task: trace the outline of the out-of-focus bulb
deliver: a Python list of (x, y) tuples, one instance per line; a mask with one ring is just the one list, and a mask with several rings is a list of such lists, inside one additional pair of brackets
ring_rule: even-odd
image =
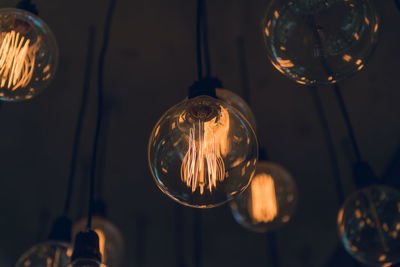
[[(102, 262), (106, 265), (116, 267), (121, 266), (121, 259), (123, 258), (124, 250), (124, 240), (122, 235), (118, 228), (109, 220), (102, 216), (96, 215), (92, 217), (92, 226), (93, 230), (97, 233), (99, 240), (99, 246), (100, 252), (102, 256)], [(82, 219), (74, 224), (72, 231), (74, 237), (78, 233), (86, 229), (87, 219)]]
[(0, 9), (0, 99), (7, 101), (19, 101), (29, 99), (39, 93), (48, 86), (55, 74), (58, 61), (58, 48), (53, 34), (47, 25), (37, 16), (25, 10), (10, 8)]
[(150, 137), (148, 152), (148, 158), (151, 171), (160, 190), (179, 203), (192, 207), (203, 208), (210, 208), (220, 205), (233, 198), (247, 187), (253, 175), (258, 155), (258, 144), (254, 131), (245, 117), (237, 110), (223, 101), (207, 96), (200, 96), (190, 99), (186, 99), (168, 110), (156, 124)]
[(216, 88), (216, 95), (218, 99), (222, 100), (236, 109), (241, 112), (251, 125), (253, 128), (253, 130), (256, 130), (256, 122), (255, 117), (252, 111), (252, 110), (243, 98), (238, 95), (230, 90), (220, 88)]
[(271, 62), (277, 70), (298, 83), (307, 85), (318, 84), (330, 84), (335, 83), (363, 69), (373, 51), (378, 39), (378, 31), (380, 27), (377, 13), (372, 1), (367, 0), (272, 0), (268, 8), (263, 22), (266, 50)]
[(72, 253), (72, 248), (70, 244), (62, 242), (54, 241), (48, 241), (33, 247), (21, 256), (16, 263), (15, 267), (65, 267), (69, 266), (70, 260)]
[(352, 194), (344, 203), (338, 214), (338, 225), (339, 235), (344, 246), (349, 254), (359, 261), (370, 266), (391, 266), (400, 262), (400, 192), (393, 188), (380, 185), (376, 185), (364, 188)]
[(296, 206), (297, 198), (297, 190), (295, 182), (289, 172), (279, 165), (272, 162), (262, 161), (257, 163), (255, 175), (250, 185), (245, 192), (244, 192), (231, 202), (231, 207), (235, 220), (240, 224), (250, 230), (258, 232), (264, 232), (276, 229), (289, 221), (292, 216)]

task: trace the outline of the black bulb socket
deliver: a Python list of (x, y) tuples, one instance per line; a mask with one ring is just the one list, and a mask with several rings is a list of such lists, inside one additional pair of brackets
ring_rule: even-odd
[(61, 216), (54, 221), (52, 227), (49, 237), (49, 240), (53, 240), (58, 241), (69, 243), (71, 242), (71, 232), (72, 224), (71, 220), (67, 217), (65, 216)]
[(99, 238), (96, 232), (92, 230), (86, 230), (88, 231), (83, 231), (78, 233), (76, 236), (75, 240), (74, 249), (71, 259), (72, 262), (79, 259), (87, 259), (96, 261), (101, 262), (102, 256), (100, 252), (99, 245)]
[(216, 98), (216, 88), (222, 88), (222, 82), (218, 79), (214, 77), (208, 77), (197, 81), (193, 84), (193, 85), (189, 87), (188, 93), (188, 97), (189, 99), (194, 98), (198, 96), (205, 95), (210, 96)]
[(358, 162), (353, 165), (353, 175), (355, 180), (355, 184), (358, 190), (359, 189), (375, 184), (380, 184), (380, 182), (378, 178), (375, 174), (368, 162), (362, 161)]

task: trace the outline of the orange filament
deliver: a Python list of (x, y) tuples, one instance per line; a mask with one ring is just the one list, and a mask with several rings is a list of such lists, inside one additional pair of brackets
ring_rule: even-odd
[(266, 223), (270, 222), (274, 220), (278, 214), (278, 206), (276, 197), (275, 186), (273, 178), (267, 174), (263, 173), (257, 175), (254, 177), (250, 188), (251, 192), (251, 196), (249, 200), (249, 211), (253, 222), (258, 223)]

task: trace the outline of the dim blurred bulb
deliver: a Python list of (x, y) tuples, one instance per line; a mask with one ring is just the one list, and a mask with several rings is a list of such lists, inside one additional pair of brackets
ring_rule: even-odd
[[(99, 240), (99, 246), (100, 252), (102, 256), (102, 260), (105, 265), (110, 266), (116, 267), (121, 266), (121, 259), (123, 258), (124, 250), (124, 240), (122, 235), (118, 228), (110, 221), (106, 217), (96, 215), (92, 217), (92, 226), (93, 230), (97, 233)], [(80, 232), (86, 229), (87, 219), (82, 219), (74, 224), (72, 231), (74, 237)]]
[(282, 167), (274, 163), (265, 161), (261, 161), (257, 163), (255, 175), (248, 189), (231, 202), (231, 207), (235, 220), (247, 229), (258, 232), (264, 232), (276, 229), (289, 221), (292, 216), (296, 206), (297, 198), (297, 189), (294, 181), (290, 174)]
[(48, 86), (55, 73), (58, 61), (58, 48), (54, 37), (51, 31), (48, 27), (40, 18), (29, 12), (19, 9), (7, 8), (5, 9), (0, 9), (0, 99), (6, 101), (19, 101), (29, 99), (39, 93)]
[(268, 8), (263, 23), (266, 49), (269, 59), (275, 68), (288, 77), (301, 84), (330, 84), (335, 83), (363, 69), (373, 51), (378, 39), (379, 19), (372, 1), (373, 0), (272, 0)]
[(150, 137), (148, 152), (149, 165), (154, 178), (160, 190), (179, 203), (192, 207), (203, 208), (211, 208), (222, 204), (231, 199), (247, 187), (253, 175), (258, 155), (258, 146), (255, 134), (247, 119), (237, 110), (223, 101), (207, 96), (200, 96), (190, 99), (186, 99), (168, 110), (156, 124)]
[(352, 194), (344, 203), (338, 214), (338, 225), (339, 235), (344, 246), (348, 253), (361, 262), (370, 266), (391, 266), (400, 262), (400, 192), (387, 186), (376, 185), (364, 188)]
[(72, 249), (70, 244), (62, 242), (54, 241), (48, 241), (41, 244), (37, 245), (33, 247), (21, 256), (16, 263), (15, 267), (65, 267), (69, 266)]

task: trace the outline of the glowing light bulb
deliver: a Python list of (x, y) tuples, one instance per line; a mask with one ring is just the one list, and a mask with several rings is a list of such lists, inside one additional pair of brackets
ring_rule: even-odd
[(297, 198), (297, 189), (294, 181), (290, 174), (282, 167), (274, 163), (265, 161), (261, 161), (257, 163), (255, 175), (249, 187), (235, 199), (231, 203), (231, 208), (236, 221), (247, 229), (258, 232), (265, 232), (271, 230), (275, 230), (289, 221), (293, 214), (296, 206)]
[(347, 252), (359, 261), (370, 266), (391, 266), (400, 263), (400, 192), (387, 186), (376, 185), (364, 188), (352, 194), (344, 203), (338, 214), (338, 225), (339, 235), (344, 246)]
[[(121, 259), (123, 258), (124, 250), (124, 240), (122, 235), (118, 228), (109, 220), (102, 216), (96, 215), (92, 217), (92, 226), (93, 230), (97, 233), (99, 240), (99, 246), (100, 252), (102, 256), (102, 261), (105, 265), (112, 266), (116, 267), (121, 266)], [(87, 219), (84, 218), (75, 223), (72, 230), (74, 237), (80, 232), (86, 230)]]
[(71, 245), (67, 243), (54, 241), (47, 241), (47, 242), (37, 245), (33, 247), (21, 256), (16, 263), (15, 267), (65, 267), (69, 266), (72, 249)]
[(256, 120), (252, 110), (250, 107), (243, 98), (238, 95), (230, 90), (219, 88), (216, 89), (216, 94), (217, 98), (225, 102), (235, 108), (240, 112), (241, 112), (251, 125), (253, 128), (253, 130), (256, 130)]
[(264, 28), (265, 45), (269, 59), (276, 69), (288, 77), (301, 84), (330, 84), (335, 83), (361, 70), (371, 55), (377, 42), (380, 24), (373, 2), (369, 0), (295, 0), (272, 0), (268, 8), (263, 22)]
[(18, 9), (6, 8), (8, 9), (0, 9), (0, 99), (7, 101), (19, 101), (29, 99), (39, 93), (48, 86), (55, 74), (58, 61), (58, 51), (57, 44), (51, 31), (45, 23), (40, 18), (29, 12)]
[(210, 208), (220, 205), (233, 198), (247, 187), (253, 175), (258, 155), (258, 146), (255, 134), (247, 119), (237, 110), (223, 101), (207, 96), (201, 96), (184, 100), (167, 111), (155, 126), (150, 138), (148, 150), (149, 165), (154, 178), (159, 188), (170, 197), (180, 203), (188, 206), (200, 208)]

